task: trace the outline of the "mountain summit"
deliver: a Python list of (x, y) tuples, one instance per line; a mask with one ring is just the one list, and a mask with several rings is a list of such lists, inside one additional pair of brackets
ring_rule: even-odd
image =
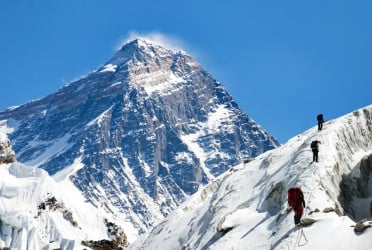
[(279, 145), (275, 139), (242, 111), (220, 83), (215, 80), (196, 62), (186, 53), (173, 51), (141, 39), (137, 39), (125, 45), (102, 67), (88, 75), (63, 87), (53, 94), (17, 107), (0, 112), (0, 128), (8, 134), (19, 162), (45, 169), (58, 182), (69, 180), (80, 190), (88, 201), (97, 207), (101, 207), (120, 221), (133, 223), (139, 233), (145, 231), (165, 216), (189, 196), (197, 191), (201, 185), (205, 185), (228, 169), (247, 158), (254, 157)]

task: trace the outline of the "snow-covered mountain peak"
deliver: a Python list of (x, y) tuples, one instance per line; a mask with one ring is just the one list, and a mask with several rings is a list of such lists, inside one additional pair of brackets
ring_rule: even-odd
[(176, 51), (171, 50), (160, 44), (143, 38), (137, 38), (130, 42), (129, 43), (129, 44), (133, 43), (139, 50), (144, 52), (148, 52), (152, 50), (159, 50), (163, 52), (164, 53), (175, 53)]
[(49, 96), (0, 113), (0, 130), (6, 131), (13, 144), (19, 162), (44, 169), (59, 182), (69, 180), (81, 190), (88, 201), (115, 216), (132, 224), (137, 230), (138, 234), (145, 232), (154, 224), (166, 216), (190, 195), (237, 163), (278, 146), (277, 141), (242, 111), (220, 83), (214, 79), (188, 55), (171, 50), (139, 39), (127, 44), (109, 61), (102, 67), (88, 75), (65, 86)]
[(125, 64), (129, 62), (136, 63), (141, 63), (139, 62), (145, 63), (149, 61), (170, 57), (177, 54), (186, 54), (180, 51), (174, 51), (163, 46), (149, 41), (141, 38), (139, 38), (126, 43), (123, 45), (119, 51), (109, 60), (109, 62), (116, 65), (120, 65)]
[(137, 38), (130, 41), (123, 45), (121, 49), (126, 49), (126, 47), (134, 46), (136, 49), (142, 52), (151, 54), (151, 51), (157, 51), (158, 55), (173, 54), (179, 54), (179, 53), (183, 54), (187, 54), (186, 52), (180, 49), (170, 48), (163, 44), (156, 41), (151, 40), (143, 38)]
[(200, 65), (188, 55), (181, 51), (174, 51), (157, 44), (141, 38), (139, 38), (127, 43), (110, 59), (106, 65), (99, 70), (100, 73), (105, 72), (110, 72), (114, 73), (119, 72), (128, 72), (129, 76), (130, 82), (135, 88), (139, 89), (143, 88), (150, 95), (156, 92), (166, 92), (172, 89), (180, 88), (180, 83), (185, 83), (192, 74), (198, 71), (203, 71)]

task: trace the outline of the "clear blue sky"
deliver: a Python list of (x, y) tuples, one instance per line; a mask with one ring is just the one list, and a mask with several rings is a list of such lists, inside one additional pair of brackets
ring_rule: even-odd
[(182, 44), (182, 48), (191, 55), (217, 80), (223, 84), (242, 109), (282, 143), (294, 136), (315, 125), (317, 113), (324, 113), (326, 119), (332, 119), (372, 103), (372, 1), (315, 0), (311, 1), (237, 0), (226, 1), (206, 0), (144, 0), (140, 1), (108, 0), (37, 0), (0, 0), (0, 85), (0, 110), (46, 96), (77, 77), (84, 75), (105, 63), (131, 32), (146, 34), (159, 33)]

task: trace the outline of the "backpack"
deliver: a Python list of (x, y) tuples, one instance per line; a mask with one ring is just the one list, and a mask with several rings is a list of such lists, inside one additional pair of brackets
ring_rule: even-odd
[(296, 188), (292, 188), (288, 189), (288, 205), (291, 207), (295, 207), (301, 204), (304, 198), (303, 194), (300, 188), (298, 187), (294, 187)]
[(319, 114), (317, 117), (318, 122), (319, 121), (323, 121), (323, 114)]
[(312, 141), (310, 146), (312, 150), (313, 149), (317, 149), (317, 141)]

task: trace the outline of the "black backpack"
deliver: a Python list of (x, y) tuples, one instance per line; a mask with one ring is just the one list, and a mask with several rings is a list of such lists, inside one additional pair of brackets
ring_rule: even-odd
[(323, 114), (319, 114), (317, 117), (318, 122), (319, 121), (323, 121)]
[(310, 146), (311, 148), (312, 149), (316, 149), (317, 147), (317, 141), (312, 141)]

